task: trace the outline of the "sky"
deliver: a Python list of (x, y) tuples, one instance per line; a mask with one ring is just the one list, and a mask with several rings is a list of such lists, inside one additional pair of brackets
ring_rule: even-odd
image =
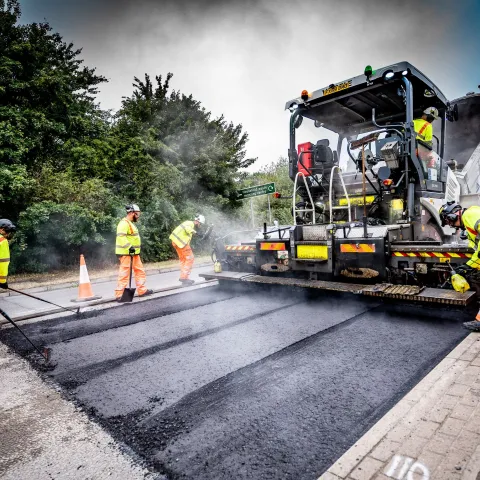
[[(194, 96), (215, 117), (223, 114), (228, 121), (243, 125), (249, 136), (246, 155), (259, 158), (251, 169), (255, 170), (287, 154), (289, 114), (284, 108), (286, 102), (299, 96), (302, 89), (315, 90), (361, 74), (368, 63), (376, 68), (406, 60), (430, 77), (450, 100), (477, 90), (480, 80), (480, 0), (235, 0), (21, 0), (23, 23), (46, 21), (68, 41), (83, 49), (82, 57), (87, 65), (106, 77), (110, 82), (102, 86), (98, 99), (102, 108), (118, 110), (122, 96), (131, 96), (133, 77), (174, 74), (170, 84), (172, 88)], [(298, 138), (301, 142), (317, 138)], [(317, 133), (306, 130), (307, 137)]]

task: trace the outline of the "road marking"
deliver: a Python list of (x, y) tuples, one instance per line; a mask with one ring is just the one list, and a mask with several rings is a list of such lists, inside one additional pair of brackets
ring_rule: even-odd
[[(422, 480), (429, 480), (430, 476), (430, 472), (426, 466), (410, 457), (404, 457), (399, 455), (395, 455), (392, 459), (392, 461), (389, 465), (389, 469), (384, 472), (386, 476), (393, 478), (397, 480), (414, 480), (414, 472), (421, 476)], [(400, 469), (397, 474), (397, 471), (400, 465), (402, 465)]]

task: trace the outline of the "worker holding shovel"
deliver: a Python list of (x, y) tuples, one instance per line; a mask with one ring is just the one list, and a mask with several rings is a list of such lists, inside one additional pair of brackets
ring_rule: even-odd
[[(135, 224), (140, 216), (140, 208), (135, 204), (128, 204), (126, 208), (127, 215), (119, 223), (117, 227), (116, 246), (115, 252), (120, 261), (119, 272), (117, 286), (115, 290), (115, 296), (118, 302), (127, 301), (131, 301), (133, 297), (127, 299), (124, 293), (130, 280), (132, 271), (134, 275), (139, 297), (143, 297), (151, 294), (154, 292), (146, 288), (146, 273), (140, 258), (141, 242), (138, 230)], [(128, 292), (134, 291), (129, 284)]]

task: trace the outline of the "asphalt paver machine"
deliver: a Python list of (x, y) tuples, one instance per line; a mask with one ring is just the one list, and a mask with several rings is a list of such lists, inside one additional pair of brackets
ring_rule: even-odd
[[(203, 275), (222, 281), (292, 285), (301, 287), (359, 293), (364, 295), (421, 302), (465, 306), (474, 300), (475, 292), (458, 293), (448, 287), (453, 265), (466, 262), (473, 253), (455, 230), (441, 225), (438, 210), (447, 200), (460, 201), (461, 189), (459, 180), (444, 158), (448, 124), (459, 120), (459, 107), (448, 101), (435, 84), (411, 64), (402, 62), (375, 70), (369, 67), (360, 75), (312, 92), (304, 90), (299, 97), (288, 101), (284, 107), (290, 111), (289, 132), (289, 175), (293, 184), (293, 193), (282, 200), (291, 202), (292, 225), (264, 226), (253, 238), (234, 243), (228, 232), (215, 244), (215, 254), (222, 267), (222, 272)], [(413, 122), (430, 106), (438, 110), (432, 143), (418, 141)], [(306, 137), (316, 141), (303, 141)]]

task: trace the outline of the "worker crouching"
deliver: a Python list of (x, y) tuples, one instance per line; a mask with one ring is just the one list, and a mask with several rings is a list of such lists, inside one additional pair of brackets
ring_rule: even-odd
[(140, 209), (137, 204), (131, 204), (126, 206), (127, 215), (119, 223), (117, 227), (116, 242), (116, 248), (115, 252), (120, 261), (119, 272), (115, 296), (117, 300), (120, 300), (129, 280), (130, 264), (132, 264), (132, 269), (136, 284), (138, 295), (141, 297), (152, 294), (154, 292), (146, 288), (146, 273), (140, 258), (141, 244), (140, 236), (137, 228), (135, 224), (138, 220), (141, 214)]
[[(461, 205), (451, 200), (441, 207), (439, 211), (440, 217), (442, 221), (442, 226), (448, 225), (453, 228), (461, 229), (465, 230), (469, 243), (469, 247), (474, 250), (472, 257), (464, 264), (459, 266), (455, 269), (455, 273), (467, 279), (475, 288), (477, 292), (477, 297), (480, 293), (480, 206), (473, 206), (463, 210)], [(473, 331), (480, 331), (480, 310), (473, 321), (463, 323), (464, 327)]]
[(180, 281), (185, 285), (190, 285), (195, 282), (189, 278), (194, 262), (194, 255), (190, 245), (192, 237), (196, 232), (195, 228), (205, 224), (205, 216), (198, 214), (195, 217), (194, 221), (186, 221), (175, 228), (169, 238), (180, 259)]

